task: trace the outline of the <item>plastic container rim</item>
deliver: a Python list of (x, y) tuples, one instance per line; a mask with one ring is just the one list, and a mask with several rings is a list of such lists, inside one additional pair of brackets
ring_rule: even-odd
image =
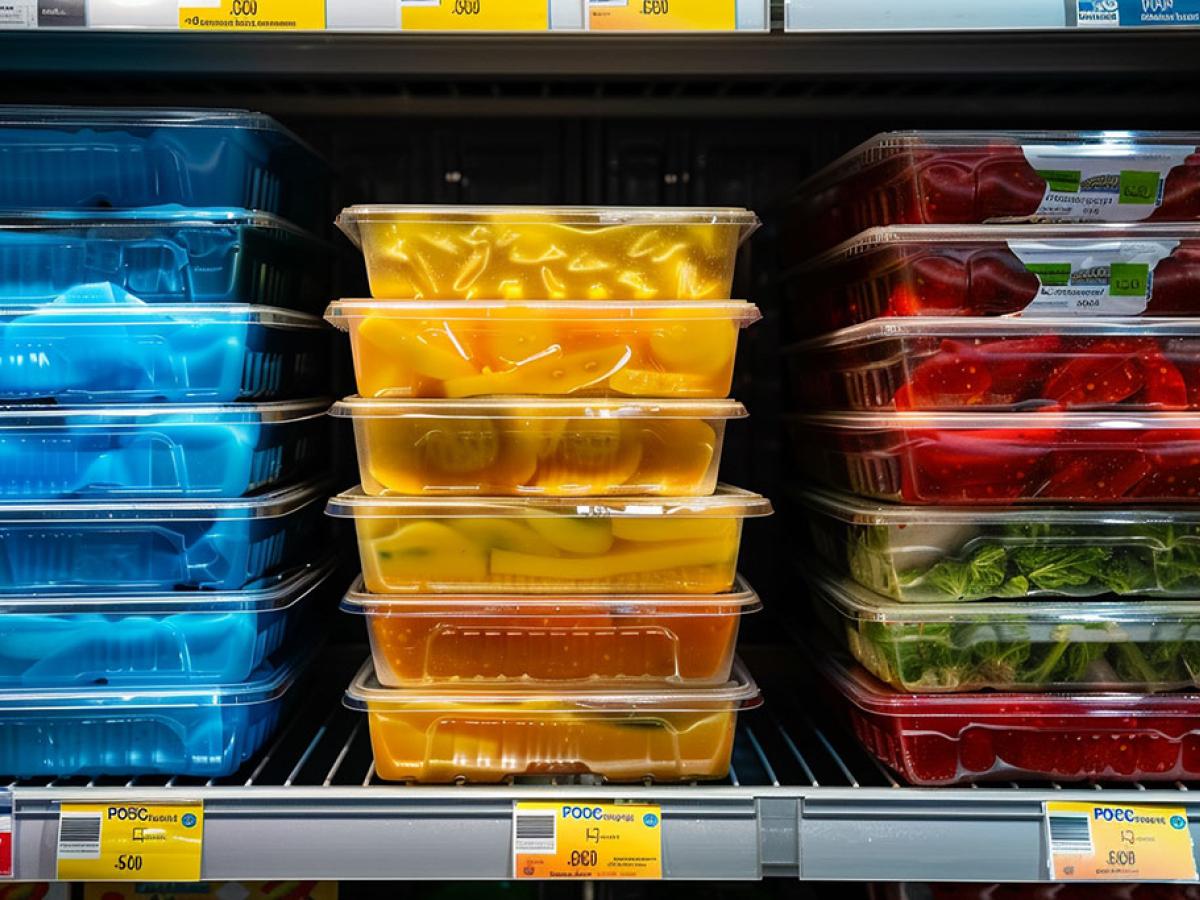
[(99, 228), (108, 229), (160, 228), (166, 226), (215, 228), (232, 227), (248, 227), (282, 231), (332, 249), (330, 244), (275, 213), (243, 207), (189, 207), (176, 204), (164, 204), (148, 207), (83, 210), (53, 209), (7, 210), (0, 212), (0, 230), (41, 230), (68, 231)]
[(316, 419), (326, 414), (330, 404), (327, 398), (305, 400), (277, 401), (248, 404), (107, 404), (85, 405), (23, 404), (0, 405), (0, 429), (95, 428), (137, 427), (149, 425), (169, 425), (173, 427), (200, 427), (216, 425), (259, 424), (286, 424)]
[(1048, 431), (1081, 429), (1095, 432), (1168, 429), (1191, 430), (1200, 429), (1200, 411), (1143, 413), (1059, 411), (933, 412), (880, 410), (856, 412), (830, 412), (803, 414), (784, 414), (784, 420), (819, 427), (859, 431), (904, 430), (952, 431), (957, 430), (1019, 430)]
[(481, 322), (542, 321), (563, 312), (569, 314), (563, 321), (564, 326), (581, 322), (627, 322), (639, 324), (660, 324), (692, 321), (731, 321), (743, 328), (761, 320), (761, 312), (754, 304), (740, 300), (718, 301), (605, 301), (583, 300), (512, 301), (496, 300), (446, 301), (396, 301), (349, 298), (332, 302), (324, 314), (325, 321), (346, 331), (347, 323), (373, 317), (425, 320)]
[(368, 398), (354, 395), (336, 403), (329, 410), (330, 415), (339, 418), (366, 419), (402, 418), (409, 419), (476, 419), (499, 420), (564, 419), (712, 419), (729, 420), (747, 418), (748, 412), (740, 402), (732, 400), (642, 400), (618, 398), (577, 399), (544, 397), (491, 397), (456, 400), (436, 399)]
[[(234, 303), (208, 304), (66, 304), (42, 303), (9, 305), (5, 298), (0, 297), (0, 319), (11, 319), (0, 323), (0, 327), (45, 327), (49, 325), (66, 328), (87, 327), (173, 326), (182, 327), (211, 324), (242, 324), (294, 330), (324, 330), (326, 326), (319, 317), (307, 313), (275, 307)], [(27, 318), (37, 316), (37, 321), (29, 322)], [(70, 321), (89, 317), (91, 321)], [(113, 321), (95, 321), (108, 318)], [(63, 320), (50, 322), (46, 319)]]

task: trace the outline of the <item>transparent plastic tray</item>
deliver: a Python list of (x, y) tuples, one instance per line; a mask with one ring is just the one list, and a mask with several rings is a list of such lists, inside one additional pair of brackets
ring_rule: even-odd
[(470, 206), (353, 206), (341, 212), (336, 223), (364, 253), (372, 295), (379, 299), (460, 300), (729, 300), (738, 246), (760, 225), (755, 213), (737, 208)]
[(993, 781), (1050, 780), (1055, 781), (1194, 781), (1200, 774), (1200, 694), (1029, 694), (989, 693), (948, 695), (915, 695), (894, 691), (856, 666), (848, 666), (834, 655), (816, 654), (832, 708), (840, 709), (866, 750), (915, 786), (938, 786)]
[(985, 690), (1018, 691), (1081, 690), (1163, 691), (1200, 686), (1200, 605), (1193, 600), (1090, 601), (1004, 600), (963, 603), (901, 604), (870, 592), (853, 581), (806, 567), (804, 577), (811, 589), (817, 613), (844, 642), (852, 655), (875, 676), (899, 689), (915, 693), (963, 692)]
[(287, 710), (300, 697), (290, 690), (303, 670), (304, 661), (263, 666), (241, 683), (210, 687), (196, 686), (89, 687), (0, 690), (0, 770), (14, 777), (132, 776), (150, 775), (217, 777), (233, 774), (266, 744)]
[(877, 594), (905, 603), (950, 603), (1001, 598), (1042, 597), (1153, 596), (1189, 599), (1200, 597), (1200, 510), (1189, 507), (1167, 508), (1006, 508), (971, 506), (904, 506), (868, 501), (846, 494), (815, 490), (802, 492), (813, 549), (839, 574), (847, 575)]
[(162, 207), (125, 210), (7, 212), (0, 215), (0, 296), (6, 304), (48, 302), (82, 285), (105, 285), (130, 292), (148, 303), (246, 303), (315, 311), (328, 300), (333, 249), (272, 214), (242, 209)]
[(729, 395), (739, 330), (760, 319), (757, 307), (743, 302), (621, 302), (547, 301), (538, 302), (462, 301), (450, 303), (343, 300), (330, 305), (325, 318), (350, 334), (359, 394), (365, 397), (465, 397), (505, 395), (719, 398)]
[(715, 488), (727, 420), (745, 417), (745, 408), (736, 401), (519, 399), (429, 400), (374, 400), (352, 397), (333, 405), (331, 413), (353, 419), (363, 491), (371, 495), (620, 496), (697, 496), (711, 494)]
[(79, 289), (51, 304), (34, 307), (0, 307), (0, 402), (50, 401), (58, 403), (227, 402), (317, 395), (328, 383), (327, 360), (328, 336), (320, 319), (300, 313), (246, 305), (188, 306), (147, 305), (127, 294), (114, 294), (107, 287)]
[(1200, 409), (1200, 319), (1136, 319), (1018, 318), (878, 319), (791, 346), (786, 353), (794, 396), (808, 408), (862, 410), (887, 409), (944, 411), (1099, 410), (1175, 411)]
[(891, 412), (830, 414), (786, 417), (798, 466), (807, 475), (827, 485), (869, 497), (923, 505), (1059, 503), (1108, 504), (1195, 503), (1200, 493), (1200, 415), (1189, 413), (1114, 414), (1048, 411), (1044, 412), (950, 413)]
[(1072, 225), (898, 226), (870, 229), (790, 272), (785, 278), (786, 312), (798, 337), (820, 334), (881, 317), (942, 316), (1075, 316), (1084, 320), (1115, 316), (1194, 316), (1200, 314), (1200, 225), (1139, 223), (1127, 225)]
[(721, 684), (729, 679), (741, 617), (762, 608), (757, 595), (740, 577), (731, 592), (698, 597), (694, 594), (558, 596), (518, 594), (396, 596), (366, 593), (360, 577), (346, 595), (341, 609), (366, 616), (376, 674), (381, 684), (387, 687), (497, 685), (627, 683), (636, 686)]
[(48, 593), (0, 597), (0, 687), (43, 687), (93, 684), (119, 686), (189, 684), (228, 684), (245, 680), (270, 657), (294, 640), (311, 640), (313, 624), (320, 618), (335, 567), (329, 560), (258, 580), (243, 590), (223, 592), (172, 592), (153, 594), (81, 595), (77, 593)]
[(142, 592), (179, 590), (236, 591), (268, 575), (308, 562), (328, 547), (321, 504), (329, 489), (324, 483), (310, 483), (240, 500), (153, 500), (131, 501), (101, 500), (0, 503), (0, 591), (9, 596), (38, 592)]
[(11, 106), (0, 109), (0, 169), (6, 176), (0, 188), (0, 208), (34, 210), (58, 208), (84, 210), (142, 207), (173, 204), (195, 207), (238, 207), (280, 214), (309, 228), (325, 222), (329, 173), (325, 164), (304, 144), (267, 115), (240, 110), (202, 109), (141, 109)]
[(1192, 221), (1200, 218), (1200, 132), (913, 131), (880, 134), (855, 148), (805, 182), (796, 193), (790, 228), (784, 227), (785, 250), (797, 263), (813, 252), (835, 245), (871, 227), (907, 224), (980, 224), (999, 220), (1073, 222)]
[(444, 688), (426, 690), (382, 688), (367, 662), (347, 691), (346, 705), (367, 712), (377, 775), (384, 780), (446, 783), (455, 781), (498, 782), (512, 776), (593, 775), (611, 782), (710, 780), (723, 777), (728, 771), (738, 711), (761, 705), (757, 686), (742, 665), (735, 664), (731, 681), (718, 687), (639, 690), (628, 688), (590, 688), (545, 690)]
[(330, 516), (355, 519), (365, 588), (376, 594), (401, 593), (651, 593), (715, 594), (733, 589), (743, 518), (770, 515), (772, 505), (760, 495), (721, 485), (713, 496), (686, 498), (599, 499), (595, 498), (403, 498), (366, 496), (357, 488), (334, 497), (327, 506)]

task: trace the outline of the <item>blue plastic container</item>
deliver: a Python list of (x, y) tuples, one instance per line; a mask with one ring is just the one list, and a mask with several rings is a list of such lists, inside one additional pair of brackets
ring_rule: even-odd
[(162, 501), (114, 502), (109, 500), (0, 503), (0, 594), (73, 591), (95, 593), (169, 591), (174, 590), (237, 591), (268, 575), (305, 563), (326, 550), (328, 543), (323, 507), (328, 487), (308, 484), (238, 501)]
[(52, 401), (58, 403), (205, 402), (214, 403), (310, 396), (327, 385), (328, 333), (320, 319), (302, 313), (240, 305), (202, 306), (150, 306), (119, 290), (99, 286), (74, 290), (52, 304), (26, 308), (0, 308), (0, 402)]
[(322, 227), (328, 219), (329, 168), (306, 145), (268, 116), (243, 110), (201, 109), (128, 109), (10, 106), (0, 109), (0, 209), (122, 209), (173, 204), (195, 207), (235, 207), (272, 212), (309, 228)]
[(233, 774), (267, 743), (287, 709), (301, 698), (295, 684), (311, 654), (279, 666), (264, 665), (243, 682), (215, 687), (186, 686), (102, 687), (0, 690), (0, 772), (19, 778), (44, 776), (161, 775), (217, 777)]
[(240, 209), (187, 209), (169, 206), (134, 210), (14, 212), (0, 216), (0, 297), (10, 304), (48, 302), (81, 285), (101, 284), (124, 289), (148, 303), (248, 303), (318, 312), (329, 299), (333, 249), (274, 215)]
[(327, 560), (324, 564), (306, 566), (260, 580), (244, 590), (225, 592), (176, 592), (126, 595), (37, 594), (0, 597), (0, 689), (84, 685), (143, 685), (224, 684), (243, 681), (289, 641), (312, 639), (314, 620), (335, 601), (330, 584), (336, 564)]
[(0, 405), (0, 501), (77, 498), (239, 498), (305, 475), (321, 463), (329, 431), (324, 415), (329, 405), (327, 400), (300, 401), (241, 405), (111, 406)]

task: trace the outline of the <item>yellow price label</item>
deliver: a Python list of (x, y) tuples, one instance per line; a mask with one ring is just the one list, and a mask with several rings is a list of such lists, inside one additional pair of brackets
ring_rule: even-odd
[(593, 1), (590, 6), (590, 30), (599, 31), (735, 31), (737, 22), (737, 0), (602, 0), (598, 2)]
[(179, 0), (179, 28), (187, 30), (243, 31), (248, 32), (309, 30), (323, 30), (325, 26), (325, 0), (213, 0), (199, 3), (194, 0)]
[(1192, 839), (1185, 808), (1179, 807), (1052, 801), (1045, 804), (1046, 831), (1048, 839), (1050, 876), (1055, 881), (1196, 881), (1197, 873)]
[(60, 880), (85, 881), (200, 881), (204, 825), (203, 804), (198, 802), (138, 804), (115, 802), (110, 804), (94, 803), (63, 803), (60, 809), (57, 854), (57, 873)]
[(546, 31), (550, 27), (549, 4), (546, 0), (400, 0), (400, 26), (402, 30), (437, 31)]
[(658, 879), (662, 877), (662, 814), (659, 805), (600, 803), (563, 801), (559, 802), (517, 802), (514, 809), (513, 830), (513, 861), (515, 879), (587, 878), (592, 879)]

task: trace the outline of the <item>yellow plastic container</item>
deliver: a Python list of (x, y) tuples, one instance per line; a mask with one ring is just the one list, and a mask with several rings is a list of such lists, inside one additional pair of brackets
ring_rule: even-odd
[(491, 395), (521, 395), (605, 397), (719, 398), (729, 395), (739, 330), (761, 318), (755, 305), (738, 301), (606, 302), (540, 301), (515, 304), (498, 301), (446, 302), (343, 300), (330, 305), (325, 319), (350, 334), (359, 394), (365, 397), (458, 398)]
[(726, 421), (747, 415), (743, 405), (734, 401), (639, 401), (547, 399), (395, 400), (351, 397), (333, 406), (331, 413), (353, 419), (363, 491), (369, 495), (596, 496), (689, 496), (710, 494), (715, 489)]
[(612, 782), (711, 780), (727, 775), (739, 711), (762, 705), (758, 687), (740, 663), (735, 665), (731, 681), (719, 687), (642, 690), (628, 689), (390, 689), (379, 686), (369, 660), (346, 692), (346, 706), (366, 712), (377, 774), (384, 780), (436, 783), (469, 782), (495, 783), (511, 777), (591, 774)]
[(372, 295), (379, 299), (482, 300), (719, 300), (729, 299), (737, 248), (760, 224), (753, 212), (738, 208), (677, 208), (466, 206), (356, 206), (343, 210), (336, 223), (364, 252)]
[(733, 588), (743, 519), (771, 514), (771, 503), (757, 494), (722, 485), (708, 497), (577, 501), (561, 498), (401, 498), (368, 496), (357, 488), (330, 499), (328, 514), (355, 519), (364, 584), (371, 593), (632, 593), (715, 594)]

